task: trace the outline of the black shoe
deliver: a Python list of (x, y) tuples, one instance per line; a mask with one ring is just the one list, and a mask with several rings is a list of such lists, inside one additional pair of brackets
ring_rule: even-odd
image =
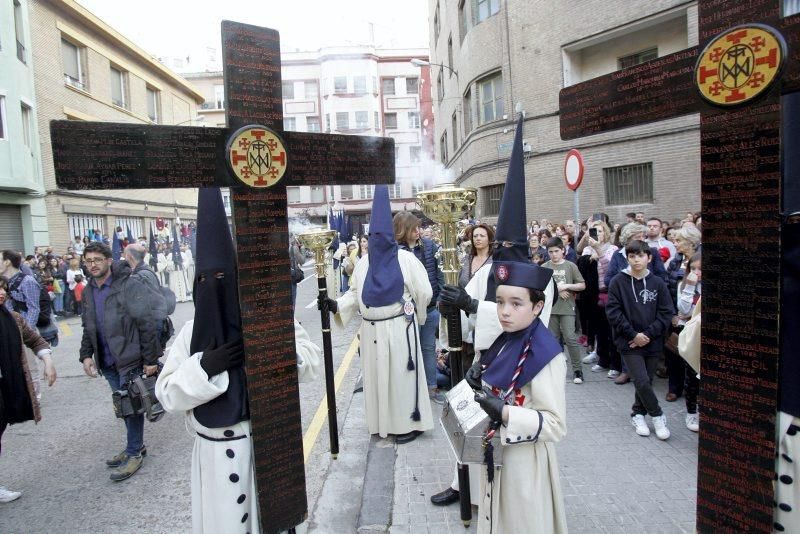
[[(113, 457), (112, 459), (106, 460), (107, 467), (112, 468), (116, 468), (126, 462), (129, 457), (124, 450), (122, 452)], [(147, 456), (147, 451), (146, 446), (143, 445), (139, 452), (142, 457)]]
[(575, 370), (574, 373), (573, 383), (576, 384), (582, 384), (584, 380), (583, 378), (583, 374), (581, 370)]
[(458, 502), (460, 498), (459, 492), (451, 488), (447, 488), (447, 489), (430, 497), (431, 503), (437, 506), (446, 506)]
[(417, 437), (423, 433), (423, 431), (416, 431), (416, 430), (408, 433), (396, 436), (396, 444), (405, 444), (414, 441)]

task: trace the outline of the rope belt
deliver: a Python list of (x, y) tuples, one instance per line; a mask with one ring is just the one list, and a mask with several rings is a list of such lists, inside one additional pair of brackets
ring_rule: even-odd
[(245, 435), (230, 437), (216, 438), (205, 435), (197, 431), (197, 435), (207, 440), (215, 442), (223, 442), (239, 440), (247, 438), (247, 435)]
[(379, 319), (373, 319), (367, 318), (362, 316), (363, 320), (373, 322), (380, 322), (389, 320), (404, 316), (405, 314), (404, 313), (400, 313), (400, 314), (393, 316), (385, 318)]

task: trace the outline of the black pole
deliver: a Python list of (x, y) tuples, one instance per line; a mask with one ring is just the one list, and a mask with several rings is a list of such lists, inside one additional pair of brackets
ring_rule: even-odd
[(325, 277), (317, 277), (320, 299), (324, 303), (321, 312), (324, 361), (328, 414), (330, 445), (330, 451), (333, 458), (336, 459), (339, 451), (338, 432), (338, 426), (335, 389), (330, 322), (330, 310), (327, 304), (327, 290)]
[[(441, 305), (440, 310), (446, 320), (449, 349), (449, 359), (451, 378), (451, 386), (454, 386), (464, 378), (463, 353), (463, 343), (461, 329), (461, 312), (457, 307)], [(472, 514), (468, 465), (459, 463), (457, 467), (457, 472), (459, 487), (460, 514), (463, 524), (467, 527), (471, 524)]]

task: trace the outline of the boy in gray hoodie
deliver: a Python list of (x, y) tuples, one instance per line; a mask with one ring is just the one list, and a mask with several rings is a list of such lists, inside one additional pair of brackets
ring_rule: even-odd
[(663, 413), (652, 387), (653, 378), (674, 313), (673, 302), (666, 284), (662, 279), (652, 274), (647, 267), (653, 253), (645, 241), (635, 240), (627, 244), (626, 251), (629, 266), (611, 281), (608, 291), (607, 317), (612, 329), (614, 342), (625, 362), (635, 386), (635, 401), (632, 407), (631, 422), (639, 436), (650, 436), (650, 431), (645, 420), (645, 415), (650, 414), (658, 438), (664, 440), (670, 436)]

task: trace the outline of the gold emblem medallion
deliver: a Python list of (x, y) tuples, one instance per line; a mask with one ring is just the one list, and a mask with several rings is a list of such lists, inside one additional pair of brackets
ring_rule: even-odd
[(279, 182), (287, 168), (287, 153), (282, 140), (275, 132), (261, 125), (248, 125), (237, 130), (230, 138), (227, 145), (227, 159), (233, 173), (240, 181), (246, 185), (259, 188), (272, 186)]
[(702, 97), (713, 104), (721, 106), (736, 106), (750, 101), (766, 91), (779, 76), (786, 54), (786, 43), (778, 31), (768, 26), (757, 24), (749, 24), (732, 28), (720, 34), (709, 43), (702, 52), (695, 67), (695, 80)]

